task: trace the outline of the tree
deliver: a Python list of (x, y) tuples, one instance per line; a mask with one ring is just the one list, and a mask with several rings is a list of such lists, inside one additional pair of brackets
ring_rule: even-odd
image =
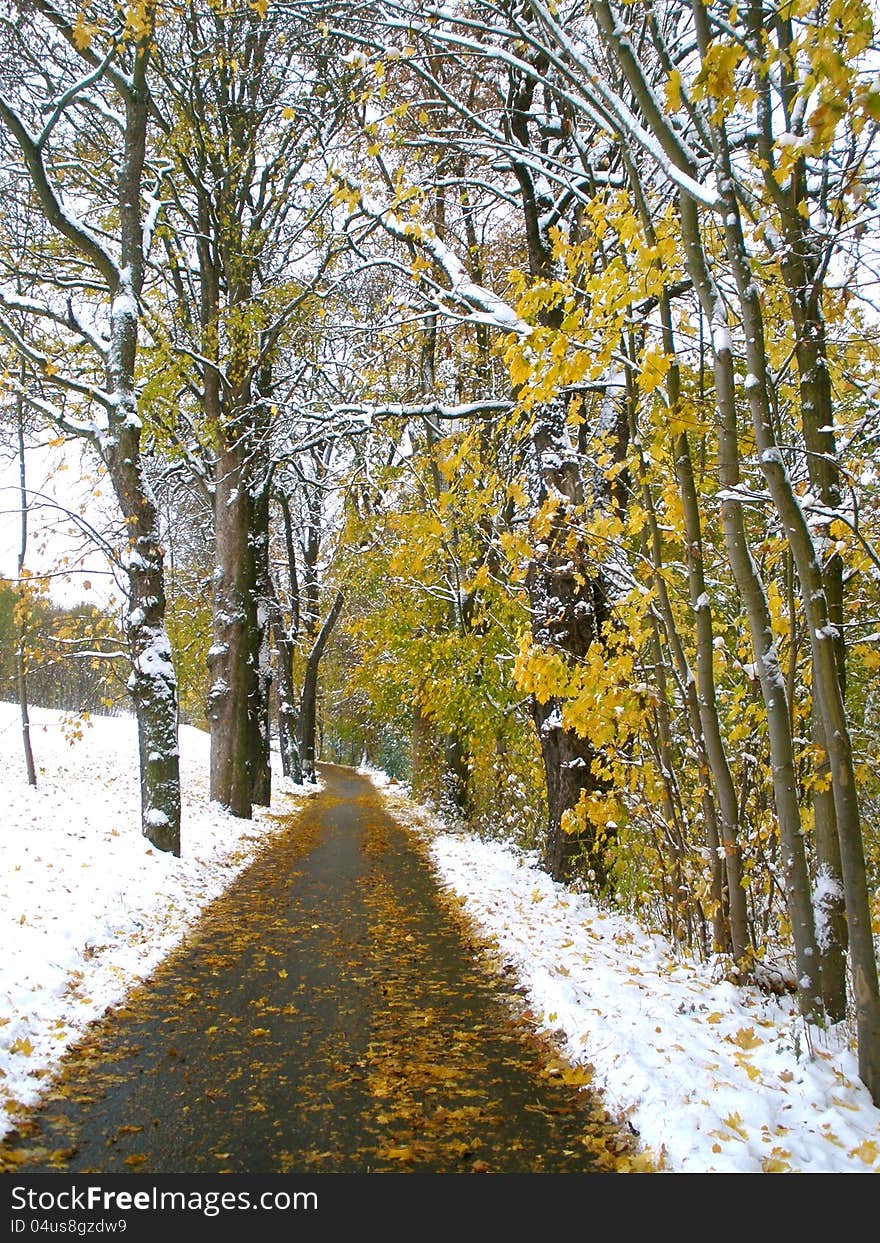
[[(872, 171), (868, 158), (876, 101), (852, 65), (870, 42), (870, 21), (856, 4), (813, 45), (823, 14), (777, 16), (755, 6), (734, 18), (703, 6), (617, 7), (598, 0), (584, 13), (547, 8), (538, 0), (523, 7), (480, 5), (438, 11), (424, 22), (404, 4), (388, 6), (385, 26), (409, 46), (371, 51), (384, 68), (402, 60), (449, 100), (433, 64), (445, 52), (480, 64), (486, 80), (508, 78), (503, 134), (459, 91), (454, 105), (471, 129), (471, 148), (480, 143), (513, 169), (523, 207), (529, 267), (516, 317), (505, 318), (518, 337), (507, 351), (512, 380), (533, 419), (536, 501), (544, 478), (553, 510), (570, 516), (561, 551), (580, 553), (617, 529), (585, 506), (587, 478), (577, 457), (567, 394), (594, 386), (611, 395), (615, 356), (622, 361), (630, 414), (595, 459), (610, 483), (610, 510), (627, 500), (628, 471), (645, 480), (644, 455), (627, 453), (650, 394), (675, 363), (671, 318), (658, 324), (653, 311), (686, 294), (711, 350), (718, 437), (720, 504), (727, 556), (750, 628), (754, 670), (761, 694), (802, 1008), (814, 1016), (834, 993), (835, 953), (826, 954), (820, 979), (817, 926), (829, 948), (826, 900), (837, 884), (829, 813), (819, 772), (808, 779), (819, 827), (818, 869), (825, 897), (814, 907), (804, 841), (795, 722), (799, 713), (781, 673), (773, 596), (752, 554), (756, 535), (745, 506), (763, 503), (785, 542), (807, 645), (819, 771), (826, 746), (851, 939), (852, 991), (858, 1015), (861, 1070), (872, 1092), (877, 1092), (876, 972), (855, 775), (843, 694), (839, 567), (824, 552), (836, 492), (823, 279), (833, 252), (828, 215), (846, 220)], [(640, 291), (640, 304), (612, 278), (625, 264), (635, 225), (620, 212), (619, 250), (608, 254), (604, 221), (591, 209), (617, 181), (647, 208), (636, 232), (669, 222), (683, 276)], [(709, 629), (701, 625), (701, 685), (690, 725), (705, 750), (727, 867), (727, 894), (736, 909), (738, 954), (744, 949), (738, 829), (714, 705)], [(506, 316), (435, 235), (390, 215), (405, 192), (400, 190), (387, 215), (367, 213), (438, 261), (447, 279), (445, 310), (468, 308), (500, 327)], [(561, 723), (574, 720), (577, 696), (604, 681), (588, 659), (598, 633), (578, 648), (572, 633), (541, 633), (539, 646), (572, 652), (569, 667), (557, 666)], [(772, 362), (770, 320), (782, 293), (792, 318), (778, 339), (791, 343), (799, 382), (787, 383), (785, 355)], [(662, 600), (662, 546), (653, 572), (668, 643), (675, 640), (674, 616)], [(565, 626), (565, 596), (548, 581), (554, 626)], [(690, 492), (684, 441), (677, 456), (682, 493)], [(830, 502), (803, 504), (802, 477)], [(756, 466), (764, 490), (758, 495), (744, 480), (744, 448), (749, 475)], [(445, 131), (426, 139), (443, 150), (460, 139)], [(534, 618), (541, 620), (538, 564), (532, 590)], [(612, 778), (617, 769), (591, 754), (590, 767)], [(603, 617), (595, 600), (582, 602), (582, 617)], [(699, 615), (712, 609), (707, 592), (692, 600)], [(605, 609), (621, 613), (624, 599), (605, 595)], [(679, 336), (686, 341), (694, 329), (681, 311)], [(669, 261), (655, 241), (649, 267)], [(548, 768), (548, 780), (562, 772), (558, 755)], [(591, 575), (569, 556), (581, 584)], [(793, 620), (790, 660), (798, 660)], [(565, 217), (559, 210), (564, 201), (578, 206)], [(595, 718), (579, 725), (595, 737)], [(555, 240), (546, 226), (566, 224)], [(587, 548), (570, 531), (578, 522)], [(651, 495), (639, 522), (650, 521)]]
[(270, 497), (278, 455), (289, 455), (287, 423), (277, 392), (298, 400), (291, 378), (299, 373), (295, 333), (304, 316), (314, 312), (313, 285), (328, 260), (315, 223), (322, 196), (316, 185), (315, 166), (334, 119), (322, 103), (310, 21), (296, 14), (282, 16), (257, 5), (223, 8), (193, 0), (160, 35), (154, 98), (165, 130), (164, 148), (174, 164), (170, 180), (174, 203), (163, 239), (166, 256), (166, 306), (156, 322), (157, 355), (177, 355), (189, 411), (163, 397), (170, 412), (167, 433), (212, 499), (214, 532), (213, 641), (208, 652), (210, 683), (206, 710), (212, 732), (211, 796), (239, 816), (250, 817), (253, 803), (266, 804), (270, 797), (269, 733)]
[[(4, 21), (9, 39), (3, 76), (15, 82), (18, 101), (0, 95), (0, 116), (14, 175), (61, 245), (61, 280), (36, 253), (32, 278), (43, 296), (20, 298), (5, 290), (0, 297), (0, 329), (19, 354), (28, 373), (21, 396), (66, 435), (87, 438), (106, 467), (127, 528), (128, 611), (125, 625), (131, 660), (130, 690), (138, 719), (143, 834), (160, 849), (180, 853), (180, 805), (176, 681), (166, 629), (163, 559), (154, 501), (143, 471), (136, 363), (140, 297), (158, 200), (147, 194), (148, 72), (153, 36), (154, 9), (150, 3), (129, 5), (124, 14), (102, 13), (93, 22), (60, 6), (38, 0), (32, 11)], [(85, 155), (95, 138), (105, 146), (95, 172), (70, 185), (68, 156), (71, 146)], [(113, 211), (115, 235), (85, 215)], [(49, 75), (27, 72), (37, 58), (53, 70)], [(18, 331), (10, 316), (25, 317), (26, 329)]]

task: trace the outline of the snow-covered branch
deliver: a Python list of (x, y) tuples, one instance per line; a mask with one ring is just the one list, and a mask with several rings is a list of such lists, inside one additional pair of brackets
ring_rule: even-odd
[(414, 222), (403, 221), (391, 207), (378, 205), (358, 187), (341, 176), (337, 179), (357, 198), (357, 210), (367, 218), (376, 222), (392, 236), (429, 256), (446, 277), (449, 287), (443, 290), (436, 309), (448, 314), (444, 299), (467, 309), (468, 313), (463, 318), (468, 322), (479, 323), (524, 337), (529, 336), (534, 330), (505, 300), (472, 280), (464, 265), (455, 253), (438, 235), (432, 227)]

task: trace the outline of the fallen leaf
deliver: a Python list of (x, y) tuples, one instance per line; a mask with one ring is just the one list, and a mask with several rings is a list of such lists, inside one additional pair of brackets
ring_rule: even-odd
[(753, 1027), (739, 1029), (734, 1036), (726, 1038), (743, 1049), (752, 1049), (758, 1047), (763, 1043), (760, 1037), (756, 1036), (755, 1032)]
[(723, 1119), (724, 1125), (740, 1137), (741, 1139), (746, 1140), (748, 1136), (743, 1120), (738, 1112), (734, 1112)]
[(867, 1165), (873, 1165), (880, 1156), (880, 1151), (876, 1142), (872, 1140), (865, 1140), (861, 1145), (850, 1150), (848, 1155), (852, 1157), (858, 1157), (861, 1161)]

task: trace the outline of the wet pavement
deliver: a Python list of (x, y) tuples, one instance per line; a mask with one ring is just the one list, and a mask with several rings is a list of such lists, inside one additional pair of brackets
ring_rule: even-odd
[(0, 1149), (0, 1170), (108, 1173), (584, 1173), (628, 1169), (634, 1143), (585, 1084), (590, 1075), (569, 1066), (527, 1025), (522, 998), (490, 965), (454, 901), (440, 892), (419, 842), (388, 813), (375, 786), (352, 770), (322, 765), (323, 791), (302, 806), (260, 855), (205, 912), (201, 922), (146, 983), (90, 1030), (68, 1057), (40, 1107), (26, 1113)]

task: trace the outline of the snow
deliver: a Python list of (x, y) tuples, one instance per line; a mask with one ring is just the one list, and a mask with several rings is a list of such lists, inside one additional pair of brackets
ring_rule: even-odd
[[(533, 854), (446, 827), (430, 812), (391, 792), (388, 802), (423, 835), (439, 879), (458, 897), (504, 969), (514, 971), (539, 1029), (554, 1036), (570, 1061), (593, 1069), (593, 1085), (603, 1093), (607, 1106), (634, 1127), (645, 1150), (670, 1173), (880, 1172), (880, 1114), (859, 1078), (851, 1031), (845, 1022), (824, 1031), (805, 1025), (791, 997), (780, 997), (721, 978), (716, 964), (696, 962), (673, 952), (666, 940), (547, 877)], [(381, 774), (369, 774), (389, 793)]]
[[(844, 1023), (825, 1032), (807, 1028), (791, 1001), (722, 980), (715, 967), (675, 956), (664, 940), (549, 879), (531, 854), (447, 828), (378, 774), (369, 773), (395, 812), (421, 836), (441, 883), (462, 898), (465, 911), (525, 991), (536, 1025), (553, 1035), (572, 1062), (588, 1065), (608, 1107), (634, 1126), (646, 1151), (669, 1172), (880, 1172), (880, 1115), (858, 1078), (850, 1031)], [(59, 713), (32, 709), (33, 741), (40, 782), (35, 790), (25, 784), (17, 706), (0, 703), (0, 762), (5, 773), (5, 831), (0, 842), (0, 928), (4, 950), (0, 972), (0, 1134), (11, 1126), (10, 1104), (33, 1104), (66, 1050), (89, 1024), (147, 975), (278, 828), (271, 809), (257, 811), (253, 822), (236, 819), (208, 800), (208, 735), (182, 726), (180, 744), (184, 802), (181, 859), (154, 850), (141, 834), (135, 723), (129, 718), (92, 718), (77, 741)], [(273, 810), (294, 806), (316, 788), (283, 786), (278, 777)]]
[[(32, 1103), (37, 1099), (48, 1074), (89, 1023), (117, 1003), (177, 944), (208, 902), (222, 892), (277, 828), (279, 822), (259, 809), (253, 822), (234, 818), (208, 799), (209, 737), (187, 726), (179, 730), (183, 790), (182, 859), (155, 850), (141, 834), (136, 725), (132, 717), (90, 718), (77, 742), (62, 713), (31, 708), (31, 733), (38, 778), (36, 790), (26, 784), (17, 704), (0, 703), (0, 761), (4, 775), (4, 832), (0, 841), (0, 931), (4, 952), (0, 966), (0, 1135), (10, 1128), (9, 1102)], [(286, 784), (274, 808), (315, 790)], [(275, 774), (276, 790), (284, 780)]]
[(719, 323), (715, 323), (712, 332), (713, 350), (717, 355), (725, 351), (732, 352), (732, 340), (729, 330), (725, 324)]

